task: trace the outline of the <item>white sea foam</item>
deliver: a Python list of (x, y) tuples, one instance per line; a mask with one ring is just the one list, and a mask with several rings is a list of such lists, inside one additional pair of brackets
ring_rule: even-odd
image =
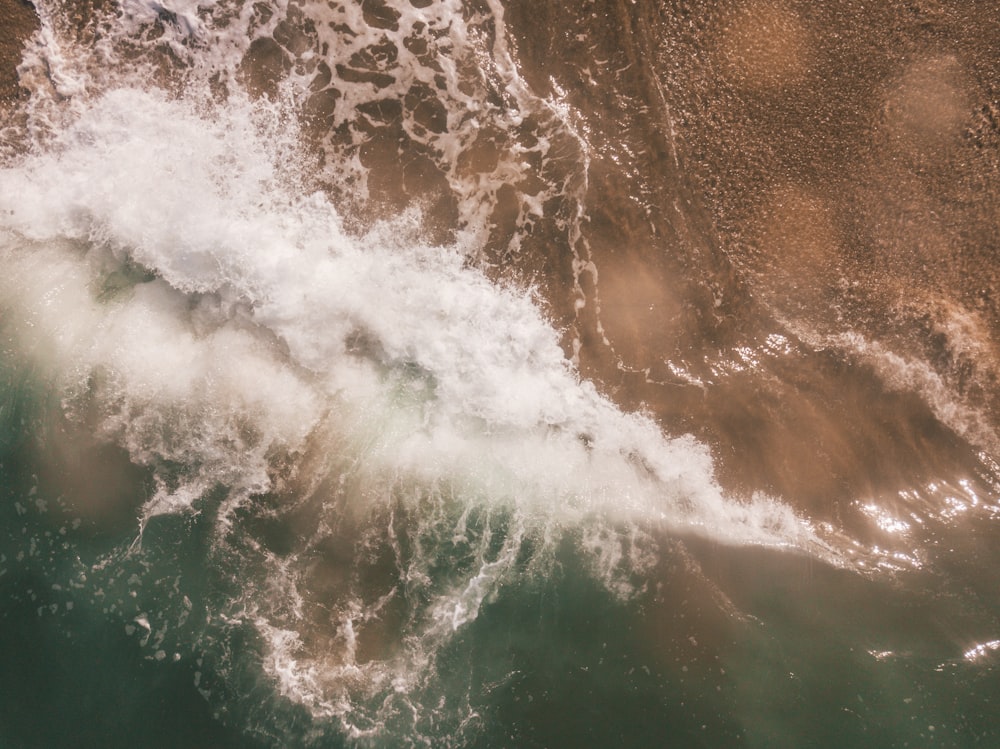
[[(870, 340), (860, 333), (852, 331), (832, 335), (820, 336), (800, 326), (790, 326), (798, 336), (817, 348), (835, 348), (849, 353), (870, 366), (890, 390), (918, 393), (938, 420), (973, 445), (992, 454), (1000, 453), (1000, 439), (991, 424), (987, 411), (962, 396), (948, 379), (948, 373), (942, 373), (921, 359), (896, 352), (886, 345), (876, 340)], [(972, 360), (980, 367), (992, 367), (992, 360), (984, 356)], [(971, 345), (960, 339), (955, 345)]]
[[(214, 486), (228, 490), (216, 540), (226, 544), (238, 506), (270, 492), (280, 501), (317, 503), (319, 520), (284, 561), (250, 543), (270, 570), (233, 604), (269, 643), (263, 665), (282, 692), (322, 714), (340, 716), (348, 733), (361, 735), (358, 700), (381, 701), (423, 686), (440, 645), (473, 620), (504, 583), (543, 566), (561, 537), (576, 534), (592, 574), (619, 598), (629, 598), (656, 564), (653, 533), (690, 532), (729, 543), (792, 547), (833, 560), (836, 555), (790, 507), (763, 496), (746, 502), (726, 497), (715, 482), (709, 450), (691, 437), (668, 438), (648, 416), (623, 412), (577, 374), (559, 346), (559, 337), (525, 290), (497, 285), (471, 263), (468, 246), (431, 246), (420, 239), (419, 212), (388, 218), (362, 237), (347, 233), (328, 195), (303, 186), (312, 184), (293, 117), (280, 103), (246, 98), (234, 88), (223, 103), (201, 95), (197, 86), (185, 97), (149, 90), (121, 71), (85, 77), (73, 91), (55, 81), (64, 120), (37, 148), (0, 168), (0, 302), (19, 355), (34, 362), (63, 400), (65, 412), (126, 449), (134, 463), (149, 467), (158, 483), (142, 519), (188, 511)], [(339, 600), (323, 601), (323, 619), (308, 612), (315, 545), (341, 523), (358, 530), (358, 547), (388, 545), (396, 561), (396, 578), (374, 597), (352, 578)], [(161, 6), (135, 2), (124, 5), (124, 27), (147, 22), (164, 9), (177, 21), (165, 32), (179, 57), (219, 44), (220, 34), (194, 1)], [(401, 654), (364, 659), (358, 652), (359, 633), (379, 618), (387, 600), (400, 594), (417, 610), (408, 615)], [(440, 18), (411, 9), (399, 24), (438, 24), (453, 44), (466, 43), (462, 24), (444, 25), (450, 6), (442, 4)], [(432, 145), (453, 164), (476, 128), (457, 123)], [(420, 541), (444, 536), (468, 563), (435, 580), (440, 545)], [(509, 174), (501, 163), (485, 182), (454, 184), (484, 201)], [(473, 99), (444, 67), (452, 117)], [(413, 548), (405, 551), (395, 533), (397, 505), (407, 517)], [(502, 87), (515, 100), (528, 95), (510, 70)], [(251, 18), (230, 20), (246, 48)], [(511, 67), (502, 39), (494, 41), (493, 53)], [(60, 52), (38, 36), (50, 62)], [(529, 542), (536, 548), (527, 563), (521, 552)], [(330, 13), (348, 14), (359, 9), (346, 5)]]
[[(128, 446), (144, 463), (160, 458), (213, 466), (200, 478), (265, 490), (265, 457), (276, 444), (298, 450), (325, 412), (335, 412), (339, 429), (374, 439), (365, 460), (426, 483), (446, 477), (486, 494), (566, 512), (598, 510), (661, 519), (735, 541), (784, 543), (809, 539), (809, 530), (774, 503), (744, 504), (725, 499), (715, 484), (707, 451), (691, 439), (666, 439), (648, 418), (622, 413), (573, 372), (557, 343), (557, 336), (525, 293), (495, 286), (451, 248), (423, 246), (394, 222), (360, 239), (345, 235), (334, 207), (320, 194), (297, 195), (274, 160), (274, 121), (264, 123), (248, 101), (234, 102), (207, 120), (186, 103), (136, 90), (119, 90), (99, 98), (51, 151), (21, 161), (0, 174), (6, 262), (5, 297), (21, 310), (23, 346), (38, 350), (60, 374), (67, 392), (98, 386), (120, 402), (112, 431), (125, 431)], [(128, 263), (140, 265), (150, 277), (118, 292), (107, 288)], [(260, 435), (253, 457), (246, 456), (247, 440), (226, 451), (241, 418)], [(168, 422), (191, 432), (171, 442), (158, 435)], [(99, 370), (108, 384), (93, 384)], [(237, 480), (248, 469), (254, 481)]]

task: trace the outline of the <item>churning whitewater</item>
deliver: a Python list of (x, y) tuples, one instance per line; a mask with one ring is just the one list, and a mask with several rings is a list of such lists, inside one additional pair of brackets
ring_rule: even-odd
[[(903, 687), (932, 666), (980, 684), (989, 678), (1000, 632), (987, 595), (968, 582), (961, 606), (931, 590), (994, 558), (987, 540), (999, 512), (990, 335), (981, 315), (952, 304), (947, 347), (964, 352), (961, 372), (870, 328), (830, 322), (780, 298), (780, 275), (745, 266), (722, 272), (689, 183), (642, 176), (641, 157), (666, 170), (684, 166), (670, 98), (657, 77), (642, 80), (658, 123), (648, 147), (614, 124), (575, 108), (559, 79), (524, 69), (500, 2), (272, 3), (125, 0), (111, 9), (44, 1), (16, 72), (27, 95), (4, 122), (0, 178), (0, 312), (5, 520), (0, 580), (23, 580), (9, 597), (41, 620), (101, 621), (138, 654), (135, 668), (180, 669), (214, 724), (255, 746), (563, 746), (590, 740), (632, 746), (806, 746), (766, 698), (821, 702), (828, 670), (855, 714), (889, 716), (876, 741), (938, 734)], [(743, 412), (764, 403), (828, 426), (814, 441), (835, 456), (811, 461), (801, 443), (761, 440), (761, 479), (730, 490), (717, 478), (727, 442), (707, 443), (713, 424), (756, 426)], [(692, 258), (677, 266), (698, 279), (687, 286), (654, 264), (626, 273), (630, 236), (661, 241), (666, 224)], [(842, 477), (840, 460), (869, 461), (851, 440), (885, 429), (901, 448), (870, 460), (877, 479)], [(604, 74), (640, 68), (642, 52), (625, 45), (628, 60), (582, 59), (577, 85), (597, 89)], [(827, 415), (803, 395), (876, 403), (869, 426)], [(939, 462), (908, 475), (900, 454), (938, 440)], [(912, 610), (935, 623), (959, 609), (953, 635), (904, 627)], [(593, 195), (619, 180), (636, 192), (603, 214)], [(828, 504), (788, 494), (796, 471)], [(760, 329), (737, 339), (733, 298)], [(957, 563), (943, 562), (970, 522), (979, 522)], [(667, 387), (652, 407), (628, 393)], [(658, 354), (644, 336), (676, 337)], [(600, 242), (623, 245), (597, 261)], [(539, 57), (520, 28), (523, 53)], [(593, 379), (605, 359), (614, 376)], [(949, 686), (929, 688), (946, 705)]]
[(451, 486), (469, 500), (516, 504), (543, 515), (605, 513), (703, 528), (722, 539), (737, 542), (816, 543), (805, 525), (774, 502), (741, 503), (726, 500), (715, 485), (707, 452), (690, 439), (667, 440), (647, 417), (623, 414), (574, 373), (549, 326), (526, 293), (497, 286), (468, 264), (460, 247), (426, 247), (419, 239), (418, 215), (386, 221), (361, 238), (347, 236), (335, 209), (321, 193), (295, 195), (293, 174), (283, 173), (277, 159), (295, 147), (275, 133), (281, 123), (262, 124), (246, 101), (231, 104), (208, 121), (190, 111), (192, 105), (133, 90), (117, 90), (101, 97), (44, 152), (3, 173), (6, 297), (18, 306), (20, 348), (51, 373), (67, 404), (87, 402), (106, 418), (94, 427), (122, 444), (139, 465), (179, 462), (191, 470), (176, 489), (161, 485), (145, 514), (181, 509), (214, 484), (225, 484), (240, 498), (272, 490), (268, 461), (305, 452), (344, 453), (369, 480)]
[[(789, 546), (832, 560), (835, 554), (787, 506), (763, 497), (748, 502), (726, 498), (715, 482), (709, 452), (692, 438), (667, 439), (650, 418), (622, 412), (577, 375), (529, 292), (492, 282), (470, 262), (476, 245), (430, 246), (422, 241), (419, 210), (377, 223), (362, 236), (349, 235), (329, 198), (309, 185), (293, 119), (283, 108), (236, 93), (223, 102), (134, 88), (126, 77), (74, 106), (59, 129), (0, 171), (4, 302), (18, 359), (44, 376), (65, 417), (126, 450), (132, 463), (149, 470), (155, 489), (144, 503), (132, 554), (142, 555), (142, 531), (160, 514), (198, 512), (199, 499), (223, 486), (214, 544), (245, 544), (231, 537), (249, 532), (233, 519), (266, 496), (278, 505), (312, 503), (319, 526), (282, 556), (264, 551), (265, 582), (251, 582), (236, 597), (269, 644), (264, 663), (280, 692), (306, 704), (318, 714), (338, 714), (353, 734), (359, 697), (408, 692), (427, 677), (441, 643), (471, 620), (499, 586), (525, 575), (546, 575), (557, 546), (569, 536), (584, 549), (594, 573), (610, 591), (626, 598), (657, 552), (651, 534), (663, 529), (701, 534), (723, 542)], [(352, 584), (342, 596), (325, 602), (330, 619), (317, 625), (300, 612), (311, 585), (307, 551), (347, 526), (370, 545), (394, 545), (384, 520), (403, 511), (416, 538), (435, 538), (397, 556), (393, 588), (373, 602)], [(355, 633), (396, 595), (407, 609), (398, 654), (359, 663)], [(464, 562), (445, 575), (432, 571), (452, 554)], [(311, 645), (315, 626), (331, 629)], [(272, 601), (271, 587), (292, 600)]]

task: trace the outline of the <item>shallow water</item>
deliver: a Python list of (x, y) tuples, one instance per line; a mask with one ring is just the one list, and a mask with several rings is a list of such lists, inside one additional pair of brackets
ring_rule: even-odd
[(535, 4), (512, 2), (128, 2), (39, 4), (16, 69), (22, 92), (6, 102), (0, 152), (0, 389), (0, 627), (3, 637), (0, 737), (10, 746), (862, 746), (990, 746), (998, 740), (1000, 441), (997, 435), (997, 36), (990, 4), (748, 2)]

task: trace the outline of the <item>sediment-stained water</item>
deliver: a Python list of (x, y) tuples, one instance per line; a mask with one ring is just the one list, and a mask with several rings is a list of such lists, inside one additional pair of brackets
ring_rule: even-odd
[(7, 1), (0, 155), (0, 633), (0, 738), (4, 746), (461, 747), (977, 747), (1000, 740), (1000, 588), (997, 263), (999, 18), (988, 3), (588, 2), (581, 4), (407, 0), (384, 2), (44, 2), (32, 8)]

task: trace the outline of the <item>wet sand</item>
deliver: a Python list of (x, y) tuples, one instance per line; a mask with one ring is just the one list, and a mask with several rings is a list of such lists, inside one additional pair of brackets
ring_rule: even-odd
[(38, 23), (33, 6), (25, 0), (0, 0), (0, 16), (4, 19), (0, 32), (0, 101), (6, 109), (11, 103), (23, 97), (24, 93), (18, 84), (15, 67), (20, 63), (24, 42), (37, 27)]
[[(600, 325), (610, 345), (601, 344), (593, 303), (575, 320), (584, 340), (581, 367), (626, 406), (651, 409), (668, 430), (688, 429), (714, 446), (723, 482), (735, 492), (770, 491), (825, 516), (857, 496), (890, 493), (941, 474), (974, 471), (975, 458), (920, 400), (894, 391), (870, 365), (841, 363), (836, 352), (802, 352), (793, 360), (758, 350), (753, 366), (740, 361), (740, 347), (754, 348), (789, 321), (820, 334), (847, 326), (870, 339), (889, 339), (916, 358), (935, 362), (940, 374), (995, 418), (999, 313), (994, 296), (1000, 184), (995, 178), (1000, 138), (995, 118), (1000, 24), (990, 3), (878, 3), (724, 2), (690, 8), (686, 3), (602, 3), (589, 15), (552, 10), (547, 22), (537, 23), (535, 5), (510, 3), (507, 18), (525, 69), (542, 91), (557, 79), (598, 135), (595, 142), (624, 142), (630, 152), (597, 151), (588, 206), (590, 243), (600, 279), (590, 298), (600, 298)], [(981, 344), (948, 337), (949, 319), (967, 320)], [(679, 367), (702, 383), (694, 386), (674, 373)]]

